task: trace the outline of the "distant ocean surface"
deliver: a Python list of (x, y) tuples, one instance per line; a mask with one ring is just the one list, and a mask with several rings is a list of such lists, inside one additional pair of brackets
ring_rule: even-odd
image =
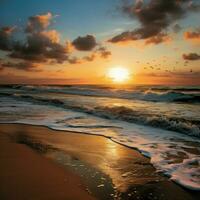
[(127, 146), (138, 149), (142, 154), (149, 157), (152, 163), (158, 171), (163, 173), (168, 176), (177, 183), (192, 190), (200, 190), (200, 87), (185, 87), (147, 86), (136, 86), (117, 88), (106, 86), (92, 86), (88, 85), (80, 86), (43, 86), (21, 85), (6, 85), (0, 87), (0, 123), (21, 123), (37, 125), (44, 125), (57, 130), (65, 130), (102, 135), (108, 137), (112, 140)]

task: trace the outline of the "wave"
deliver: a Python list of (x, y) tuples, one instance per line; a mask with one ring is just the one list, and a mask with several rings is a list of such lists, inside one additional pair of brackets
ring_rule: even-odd
[(136, 123), (164, 129), (179, 132), (188, 135), (193, 136), (200, 137), (200, 123), (199, 121), (189, 120), (165, 116), (157, 115), (153, 115), (135, 111), (126, 107), (121, 106), (119, 107), (97, 107), (93, 108), (74, 106), (67, 106), (68, 109), (72, 109), (81, 112), (79, 111), (83, 112), (108, 119), (113, 119), (122, 120), (128, 122)]
[(159, 93), (151, 91), (151, 90), (143, 92), (144, 91), (136, 91), (132, 92), (128, 91), (129, 92), (120, 90), (99, 92), (95, 91), (77, 91), (72, 90), (72, 91), (69, 90), (63, 93), (68, 94), (80, 95), (91, 96), (106, 97), (117, 98), (126, 99), (141, 100), (145, 101), (162, 102), (171, 102), (190, 103), (200, 103), (200, 94), (187, 94), (180, 92), (168, 91), (163, 93)]
[(191, 136), (200, 137), (200, 122), (197, 120), (188, 119), (159, 115), (157, 115), (135, 110), (124, 106), (112, 106), (114, 107), (106, 106), (98, 106), (94, 107), (67, 103), (59, 99), (51, 98), (47, 98), (37, 97), (29, 95), (9, 94), (11, 96), (17, 99), (26, 101), (30, 101), (33, 103), (62, 107), (62, 108), (85, 113), (107, 119), (112, 119), (125, 121), (127, 122), (141, 124), (163, 129), (168, 130), (174, 131), (185, 134)]
[(74, 86), (70, 85), (64, 86), (36, 86), (28, 85), (24, 86), (20, 85), (15, 85), (13, 86), (6, 86), (12, 89), (33, 92), (54, 93), (58, 93), (74, 95), (92, 96), (99, 97), (106, 97), (115, 98), (128, 99), (148, 101), (159, 102), (166, 102), (189, 103), (200, 103), (200, 87), (181, 87), (175, 88), (171, 87), (140, 87), (126, 88), (120, 89), (103, 86)]

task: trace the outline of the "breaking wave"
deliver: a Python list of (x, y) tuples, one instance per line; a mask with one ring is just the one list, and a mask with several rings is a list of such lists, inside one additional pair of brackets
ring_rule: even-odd
[(47, 98), (37, 97), (29, 95), (15, 94), (8, 94), (8, 95), (20, 100), (33, 102), (34, 103), (47, 105), (51, 105), (64, 108), (64, 109), (68, 109), (89, 114), (103, 118), (120, 120), (132, 123), (135, 123), (150, 126), (167, 130), (175, 131), (181, 133), (191, 136), (200, 137), (200, 122), (197, 120), (174, 117), (159, 115), (152, 114), (135, 110), (124, 106), (102, 106), (90, 107), (82, 105), (72, 104), (67, 103), (59, 99), (51, 98)]
[(34, 86), (28, 85), (24, 86), (20, 85), (14, 85), (12, 86), (2, 86), (9, 88), (34, 92), (58, 93), (76, 95), (91, 96), (102, 97), (106, 97), (126, 99), (141, 100), (145, 101), (162, 102), (170, 102), (191, 103), (200, 103), (200, 87), (181, 87), (175, 88), (171, 87), (144, 87), (126, 88), (120, 89), (103, 86), (69, 86)]

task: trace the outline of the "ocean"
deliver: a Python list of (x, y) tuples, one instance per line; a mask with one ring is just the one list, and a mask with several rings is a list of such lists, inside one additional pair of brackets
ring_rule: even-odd
[(172, 87), (166, 86), (126, 86), (120, 87), (85, 85), (68, 85), (62, 86), (54, 85), (48, 86), (42, 85), (38, 86), (32, 85), (2, 85), (0, 88), (0, 123), (18, 123), (38, 125), (43, 125), (56, 130), (66, 130), (90, 134), (101, 135), (121, 144), (138, 150), (145, 156), (149, 157), (151, 162), (158, 172), (167, 176), (173, 181), (191, 190), (200, 190), (200, 87), (196, 86), (185, 87), (185, 86)]

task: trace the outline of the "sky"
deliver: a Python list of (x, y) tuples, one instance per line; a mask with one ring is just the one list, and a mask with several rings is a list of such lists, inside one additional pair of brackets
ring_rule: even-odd
[(0, 84), (106, 84), (111, 84), (114, 82), (108, 76), (109, 70), (118, 67), (129, 70), (129, 79), (124, 83), (129, 84), (179, 85), (200, 85), (200, 28), (199, 24), (200, 14), (200, 0), (194, 0), (93, 0), (44, 0), (40, 1), (36, 0), (0, 0)]

